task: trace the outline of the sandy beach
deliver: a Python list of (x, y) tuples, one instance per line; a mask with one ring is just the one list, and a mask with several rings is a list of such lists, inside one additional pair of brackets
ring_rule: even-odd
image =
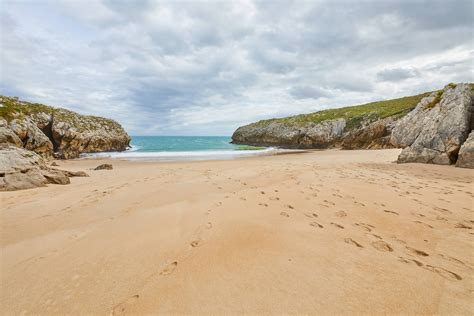
[[(73, 178), (71, 185), (55, 185), (22, 191), (0, 193), (1, 217), (1, 314), (80, 314), (108, 315), (161, 313), (224, 314), (353, 314), (357, 313), (450, 314), (474, 314), (474, 244), (473, 187), (474, 171), (448, 166), (393, 163), (401, 150), (391, 149), (374, 151), (344, 151), (334, 150), (223, 161), (177, 162), (135, 162), (103, 159), (59, 161), (60, 169), (88, 172), (89, 178)], [(89, 170), (102, 163), (113, 163), (114, 170)]]

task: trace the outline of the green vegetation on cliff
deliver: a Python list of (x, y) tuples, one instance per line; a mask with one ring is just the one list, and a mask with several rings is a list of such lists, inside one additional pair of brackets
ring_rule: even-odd
[(284, 124), (290, 126), (303, 126), (311, 124), (315, 124), (327, 121), (339, 119), (346, 119), (346, 129), (358, 128), (362, 122), (367, 120), (372, 121), (389, 117), (398, 118), (402, 117), (415, 108), (422, 98), (427, 96), (431, 93), (424, 93), (418, 95), (389, 100), (375, 102), (354, 106), (325, 110), (308, 114), (303, 114), (284, 118), (263, 120), (257, 122), (251, 125), (258, 127), (263, 127), (275, 122)]
[(86, 115), (82, 115), (66, 109), (53, 107), (37, 103), (32, 103), (24, 101), (20, 101), (17, 97), (0, 96), (0, 118), (2, 118), (9, 122), (14, 119), (19, 119), (39, 113), (45, 113), (49, 115), (53, 115), (56, 119), (62, 122), (68, 123), (76, 128), (80, 132), (97, 129), (97, 126), (100, 126), (111, 129), (115, 128), (119, 128), (119, 125), (113, 120), (101, 117)]
[(0, 118), (10, 121), (15, 118), (22, 118), (22, 117), (41, 112), (49, 113), (53, 112), (54, 108), (45, 105), (34, 103), (19, 101), (17, 97), (12, 97), (0, 96)]

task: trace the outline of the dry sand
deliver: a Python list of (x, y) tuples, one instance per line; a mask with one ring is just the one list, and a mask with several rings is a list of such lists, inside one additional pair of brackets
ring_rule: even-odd
[[(267, 313), (349, 314), (360, 313), (413, 313), (474, 314), (473, 171), (446, 166), (393, 163), (400, 150), (360, 151), (339, 151), (335, 150), (227, 161), (164, 163), (88, 160), (58, 162), (63, 169), (88, 171), (90, 178), (74, 178), (68, 186), (55, 185), (24, 191), (0, 193), (1, 217), (1, 309), (3, 314), (31, 313), (46, 314), (64, 314), (83, 313), (105, 315), (111, 314), (180, 313), (206, 314)], [(114, 170), (93, 171), (88, 169), (105, 162), (112, 162)]]

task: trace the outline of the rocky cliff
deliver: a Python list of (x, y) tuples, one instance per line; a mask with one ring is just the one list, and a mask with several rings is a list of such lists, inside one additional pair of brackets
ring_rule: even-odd
[(239, 127), (232, 136), (232, 143), (259, 146), (276, 146), (284, 148), (328, 148), (359, 149), (404, 148), (397, 162), (418, 162), (442, 164), (453, 164), (459, 161), (456, 166), (467, 167), (472, 166), (473, 148), (472, 140), (463, 145), (473, 128), (473, 86), (469, 84), (449, 84), (443, 90), (408, 97), (350, 107), (328, 110), (285, 118), (265, 120)]
[(63, 159), (76, 158), (82, 153), (110, 151), (122, 151), (128, 149), (130, 138), (121, 126), (113, 120), (92, 116), (85, 116), (68, 110), (20, 101), (16, 98), (0, 96), (0, 143), (7, 143), (30, 150), (46, 158), (54, 157)]
[(420, 101), (416, 108), (398, 121), (392, 132), (390, 141), (394, 146), (404, 148), (398, 159), (398, 162), (415, 162), (441, 164), (452, 164), (456, 163), (460, 149), (471, 131), (473, 120), (472, 116), (473, 108), (473, 93), (469, 84), (450, 84), (442, 90), (432, 93)]
[(68, 110), (20, 101), (16, 98), (0, 96), (0, 191), (5, 191), (26, 189), (53, 184), (66, 184), (70, 183), (69, 177), (82, 176), (87, 176), (86, 172), (73, 172), (55, 169), (47, 165), (47, 161), (53, 157), (65, 159), (76, 158), (82, 153), (108, 151), (122, 151), (129, 147), (130, 138), (119, 124), (111, 120), (98, 117), (81, 115)]

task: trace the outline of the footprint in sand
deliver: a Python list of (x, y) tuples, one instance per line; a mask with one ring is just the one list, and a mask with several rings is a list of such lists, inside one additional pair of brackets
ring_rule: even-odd
[(173, 261), (171, 262), (165, 263), (161, 269), (159, 273), (159, 274), (164, 276), (172, 274), (176, 268), (178, 264), (178, 262), (177, 261)]
[(373, 231), (372, 230), (372, 228), (376, 228), (372, 225), (363, 223), (354, 223), (354, 225), (362, 228), (369, 232)]
[(208, 222), (206, 225), (206, 229), (211, 229), (213, 226), (211, 222)]
[(334, 202), (326, 200), (323, 201), (323, 202), (331, 205), (333, 206), (336, 204)]
[(462, 280), (462, 277), (459, 275), (453, 272), (443, 268), (429, 265), (426, 265), (424, 268), (432, 272), (434, 272), (438, 274), (444, 278), (450, 280)]
[(371, 243), (372, 247), (373, 247), (378, 250), (384, 252), (392, 252), (393, 250), (393, 249), (389, 244), (382, 240), (378, 240)]
[(393, 214), (398, 215), (400, 214), (394, 211), (386, 210), (384, 210), (384, 212)]
[(338, 217), (346, 217), (347, 215), (348, 214), (344, 211), (339, 211), (335, 213), (335, 216)]
[(344, 226), (341, 225), (333, 222), (331, 222), (331, 226), (332, 225), (340, 229), (344, 229)]
[(423, 222), (419, 221), (413, 221), (414, 223), (422, 225), (432, 229), (433, 227), (433, 226)]
[(202, 240), (198, 239), (199, 240), (195, 240), (191, 242), (190, 243), (191, 247), (198, 247), (202, 244)]
[(304, 215), (310, 218), (314, 218), (312, 217), (317, 218), (318, 216), (318, 214), (309, 212), (305, 212), (304, 214), (306, 214)]
[(138, 301), (139, 297), (138, 293), (137, 295), (134, 295), (123, 302), (115, 306), (112, 311), (112, 315), (124, 315), (131, 312), (128, 310)]
[(371, 233), (366, 233), (366, 236), (369, 236), (369, 238), (373, 238), (371, 237), (378, 239), (380, 239), (381, 241), (382, 237), (381, 236)]
[(414, 254), (418, 255), (419, 256), (429, 256), (429, 254), (423, 251), (407, 246), (406, 245), (406, 249), (413, 253)]
[(285, 212), (281, 212), (280, 215), (285, 217), (289, 217), (289, 214)]
[(364, 248), (363, 246), (351, 238), (345, 238), (344, 241), (345, 243), (353, 245), (359, 248)]
[(325, 227), (324, 226), (315, 221), (313, 222), (311, 222), (310, 225), (314, 227), (321, 228)]
[(473, 228), (462, 223), (458, 223), (453, 227), (463, 229), (471, 229)]

